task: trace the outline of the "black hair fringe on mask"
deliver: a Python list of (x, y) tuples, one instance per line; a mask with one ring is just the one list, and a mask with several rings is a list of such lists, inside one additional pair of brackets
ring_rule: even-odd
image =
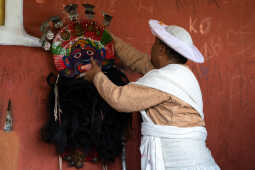
[[(132, 114), (128, 113), (120, 113), (112, 108), (101, 98), (93, 84), (83, 79), (68, 78), (64, 77), (59, 77), (58, 84), (59, 104), (62, 111), (61, 116), (61, 123), (55, 121), (54, 116), (55, 97), (54, 90), (54, 85), (51, 80), (54, 75), (50, 74), (47, 79), (49, 86), (51, 86), (51, 90), (49, 94), (49, 116), (48, 121), (41, 130), (41, 134), (43, 141), (50, 143), (55, 145), (58, 154), (63, 154), (67, 152), (71, 152), (78, 150), (86, 156), (93, 152), (96, 153), (98, 161), (104, 164), (112, 163), (115, 159), (121, 155), (123, 146), (123, 139), (127, 139), (129, 129), (131, 126), (132, 118)], [(121, 86), (127, 84), (128, 80), (124, 74), (115, 67), (110, 67), (112, 68), (103, 71), (114, 84)]]

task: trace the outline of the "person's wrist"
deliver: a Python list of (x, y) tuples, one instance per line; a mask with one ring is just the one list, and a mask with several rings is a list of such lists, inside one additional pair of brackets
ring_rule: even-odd
[(93, 76), (92, 82), (93, 81), (94, 81), (95, 78), (97, 74), (98, 74), (102, 71), (99, 69), (97, 70), (96, 70)]
[(103, 72), (100, 70), (98, 71), (96, 71), (92, 79), (93, 84), (96, 79), (97, 75), (98, 75)]

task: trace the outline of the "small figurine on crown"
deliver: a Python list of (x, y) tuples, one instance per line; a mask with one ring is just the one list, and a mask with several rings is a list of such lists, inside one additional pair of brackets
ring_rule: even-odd
[[(108, 105), (99, 95), (93, 84), (83, 79), (76, 79), (77, 75), (87, 71), (91, 68), (90, 60), (92, 56), (97, 63), (102, 67), (102, 71), (117, 85), (124, 85), (128, 83), (126, 76), (114, 65), (115, 58), (114, 45), (111, 35), (104, 29), (109, 25), (112, 18), (109, 14), (103, 14), (104, 20), (102, 25), (93, 20), (95, 14), (93, 5), (89, 4), (84, 4), (86, 19), (80, 19), (77, 10), (79, 5), (73, 4), (68, 4), (64, 9), (70, 20), (65, 24), (60, 17), (56, 16), (51, 18), (41, 26), (42, 35), (41, 40), (44, 50), (52, 52), (54, 62), (57, 70), (59, 72), (58, 76), (49, 75), (47, 80), (52, 89), (49, 96), (49, 120), (41, 130), (41, 134), (44, 141), (54, 144), (58, 153), (71, 165), (81, 169), (85, 160), (96, 161), (100, 161), (104, 166), (114, 161), (116, 157), (120, 157), (125, 143), (123, 141), (127, 136), (128, 127), (130, 126), (131, 114), (127, 114), (119, 113)], [(55, 78), (53, 83), (51, 78)]]

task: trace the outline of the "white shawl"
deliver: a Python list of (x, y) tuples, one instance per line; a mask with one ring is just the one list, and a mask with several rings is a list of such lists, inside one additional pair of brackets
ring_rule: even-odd
[(201, 115), (202, 119), (204, 120), (202, 95), (200, 89), (199, 84), (196, 78), (192, 72), (186, 67), (182, 65), (178, 64), (170, 64), (160, 69), (156, 69), (152, 70), (139, 79), (135, 82), (133, 83), (136, 84), (141, 85), (157, 89), (167, 93), (175, 96), (180, 99), (189, 104)]
[[(206, 147), (205, 142), (207, 135), (206, 129), (203, 127), (181, 128), (170, 126), (165, 126), (155, 125), (147, 115), (144, 109), (141, 113), (143, 118), (142, 131), (142, 135), (143, 135), (140, 148), (141, 154), (141, 162), (142, 170), (165, 170), (166, 166), (164, 161), (163, 154), (164, 153), (167, 166), (177, 170), (219, 170), (219, 168), (212, 157), (208, 148)], [(195, 77), (191, 71), (184, 66), (176, 64), (171, 64), (159, 69), (150, 71), (137, 81), (134, 84), (142, 85), (160, 90), (169, 94), (173, 95), (191, 105), (201, 116), (204, 120), (202, 96), (199, 85)]]

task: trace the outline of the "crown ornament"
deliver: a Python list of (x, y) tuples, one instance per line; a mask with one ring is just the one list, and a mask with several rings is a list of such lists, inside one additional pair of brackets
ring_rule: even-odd
[(115, 56), (114, 54), (113, 41), (111, 36), (105, 29), (110, 25), (112, 18), (109, 14), (103, 13), (104, 19), (102, 25), (94, 20), (95, 13), (94, 10), (95, 6), (87, 3), (88, 4), (82, 4), (85, 14), (85, 19), (80, 18), (78, 12), (78, 4), (69, 4), (64, 7), (64, 11), (68, 17), (68, 21), (64, 22), (60, 16), (56, 16), (52, 17), (41, 25), (41, 30), (42, 34), (41, 39), (42, 46), (45, 51), (49, 51), (52, 53), (54, 62), (57, 70), (59, 71), (61, 75), (68, 77), (73, 77), (77, 75), (90, 69), (91, 67), (90, 62), (90, 58), (93, 57), (99, 65), (101, 65), (103, 69), (109, 67), (113, 64)]

